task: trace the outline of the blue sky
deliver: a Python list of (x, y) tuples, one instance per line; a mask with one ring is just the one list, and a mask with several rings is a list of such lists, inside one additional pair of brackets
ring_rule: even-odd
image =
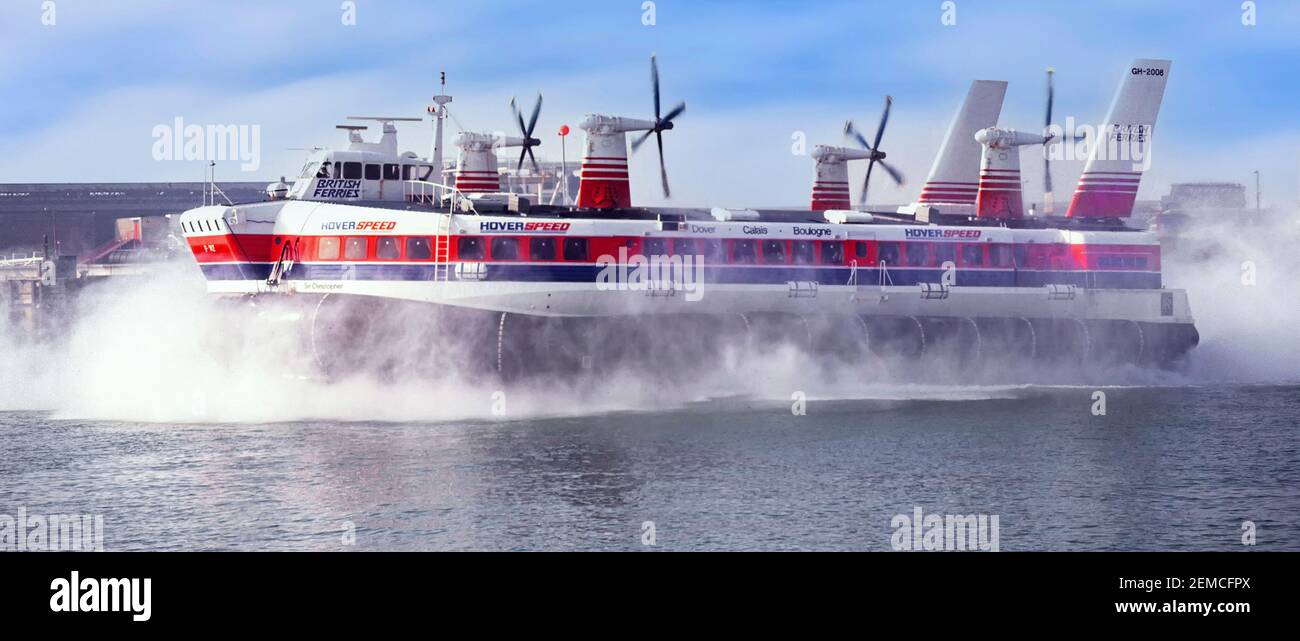
[[(1141, 196), (1157, 198), (1171, 181), (1185, 180), (1249, 181), (1252, 169), (1263, 171), (1266, 201), (1296, 202), (1300, 170), (1300, 3), (1258, 0), (1256, 27), (1242, 26), (1242, 2), (1230, 0), (1077, 3), (955, 0), (957, 25), (942, 26), (940, 0), (859, 2), (716, 2), (656, 0), (654, 26), (642, 25), (643, 0), (564, 2), (356, 0), (356, 25), (343, 25), (343, 0), (244, 1), (54, 0), (55, 25), (42, 25), (43, 0), (6, 0), (0, 8), (0, 125), (0, 182), (83, 180), (195, 180), (203, 175), (203, 163), (152, 159), (152, 128), (180, 117), (197, 124), (255, 124), (261, 128), (261, 167), (242, 173), (236, 161), (219, 164), (220, 177), (271, 180), (300, 166), (303, 153), (289, 148), (343, 143), (332, 127), (348, 114), (423, 115), (438, 71), (447, 71), (455, 118), (469, 129), (491, 131), (509, 127), (508, 98), (545, 92), (543, 154), (558, 157), (553, 129), (594, 112), (646, 117), (650, 109), (647, 57), (659, 54), (666, 102), (688, 101), (688, 111), (665, 139), (677, 204), (796, 205), (807, 201), (813, 162), (791, 153), (791, 135), (803, 131), (810, 143), (841, 144), (839, 129), (845, 117), (874, 124), (885, 93), (895, 96), (895, 117), (882, 145), (910, 178), (906, 187), (873, 184), (872, 201), (901, 202), (914, 198), (949, 119), (972, 78), (1010, 80), (1001, 125), (1033, 130), (1041, 123), (1044, 66), (1057, 68), (1057, 114), (1099, 124), (1122, 72), (1134, 57), (1167, 57), (1175, 60), (1156, 135), (1154, 165)], [(658, 203), (653, 156), (644, 150), (633, 159), (635, 200)], [(403, 126), (402, 147), (426, 153), (430, 136), (427, 123)], [(1068, 192), (1081, 167), (1064, 161), (1056, 166), (1058, 198)], [(1033, 185), (1037, 163), (1025, 156), (1025, 174)]]

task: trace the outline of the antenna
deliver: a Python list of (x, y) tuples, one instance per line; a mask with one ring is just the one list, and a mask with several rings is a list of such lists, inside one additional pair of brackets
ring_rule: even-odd
[[(432, 97), (434, 104), (428, 108), (428, 112), (434, 116), (434, 123), (435, 131), (432, 143), (433, 147), (429, 158), (434, 166), (435, 178), (434, 182), (443, 183), (443, 120), (448, 114), (446, 105), (452, 101), (452, 97), (446, 94), (445, 88), (446, 82), (446, 71), (440, 71), (440, 93)], [(436, 192), (435, 196), (440, 198), (442, 193)]]

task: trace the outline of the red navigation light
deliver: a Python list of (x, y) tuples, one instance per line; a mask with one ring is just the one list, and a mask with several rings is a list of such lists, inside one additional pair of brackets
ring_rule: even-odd
[(568, 125), (562, 125), (558, 131), (558, 135), (562, 137), (566, 136), (570, 133), (570, 129)]

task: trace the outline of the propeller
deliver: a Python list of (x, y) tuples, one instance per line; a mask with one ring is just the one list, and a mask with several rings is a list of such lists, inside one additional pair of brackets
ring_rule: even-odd
[(1059, 138), (1051, 130), (1054, 105), (1054, 69), (1049, 66), (1046, 70), (1047, 78), (1046, 113), (1043, 135), (1045, 139), (1043, 143), (1044, 147), (1044, 180), (1043, 187), (1045, 195), (1053, 192), (1050, 162), (1051, 155), (1047, 149), (1054, 141), (1063, 144), (1068, 143), (1072, 144), (1081, 138), (1065, 131)]
[(684, 102), (680, 103), (667, 113), (661, 117), (661, 101), (659, 75), (656, 56), (652, 55), (650, 59), (654, 109), (654, 126), (632, 142), (633, 153), (653, 134), (656, 138), (658, 148), (663, 190), (665, 198), (671, 197), (664, 160), (663, 151), (662, 132), (673, 128), (673, 120), (684, 112), (686, 106)]
[[(1053, 81), (1054, 73), (1054, 69), (1048, 66), (1047, 71), (1047, 91), (1046, 114), (1044, 129), (1044, 135), (1047, 139), (1043, 142), (1045, 146), (1051, 142), (1052, 138), (1051, 130), (1054, 99), (1054, 85)], [(1044, 148), (1044, 182), (1043, 184), (1044, 194), (1050, 194), (1053, 192), (1052, 185), (1052, 180), (1050, 168), (1050, 161), (1051, 153)]]
[(511, 99), (511, 109), (517, 121), (523, 141), (516, 171), (521, 170), (526, 156), (530, 160), (535, 173), (540, 173), (539, 167), (532, 150), (534, 146), (542, 144), (539, 139), (533, 138), (532, 134), (536, 126), (542, 104), (542, 94), (539, 93), (533, 110), (526, 125), (522, 114), (518, 108), (515, 98)]
[(879, 148), (892, 106), (892, 96), (886, 96), (884, 109), (874, 140), (874, 144), (869, 143), (865, 137), (854, 125), (852, 121), (846, 121), (844, 128), (845, 135), (853, 139), (863, 148), (872, 153), (869, 162), (860, 198), (861, 203), (866, 204), (868, 186), (873, 168), (878, 162), (896, 184), (900, 185), (904, 184), (905, 180), (901, 172), (891, 164), (885, 162), (886, 154), (878, 149)]

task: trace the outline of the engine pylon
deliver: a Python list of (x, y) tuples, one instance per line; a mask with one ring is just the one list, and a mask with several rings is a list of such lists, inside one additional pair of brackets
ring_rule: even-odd
[(846, 210), (852, 209), (850, 187), (848, 181), (847, 161), (871, 159), (875, 154), (882, 158), (885, 154), (862, 149), (816, 145), (810, 155), (816, 161), (815, 178), (812, 188), (811, 201), (811, 211)]
[[(527, 141), (522, 138), (505, 136), (497, 134), (462, 132), (455, 138), (455, 144), (461, 151), (456, 173), (455, 187), (463, 193), (495, 193), (501, 191), (496, 149), (512, 147), (524, 147)], [(533, 140), (530, 144), (539, 144), (539, 141)]]
[(984, 147), (980, 168), (980, 177), (976, 202), (977, 218), (1013, 219), (1022, 218), (1024, 214), (1019, 157), (1019, 147), (1045, 144), (1051, 140), (1051, 136), (990, 127), (976, 132), (975, 139)]
[[(578, 126), (586, 132), (586, 146), (581, 164), (580, 185), (577, 203), (578, 208), (599, 209), (625, 208), (631, 206), (626, 133), (634, 131), (651, 131), (656, 126), (653, 121), (601, 115), (588, 115)], [(667, 123), (669, 129), (672, 123)]]

